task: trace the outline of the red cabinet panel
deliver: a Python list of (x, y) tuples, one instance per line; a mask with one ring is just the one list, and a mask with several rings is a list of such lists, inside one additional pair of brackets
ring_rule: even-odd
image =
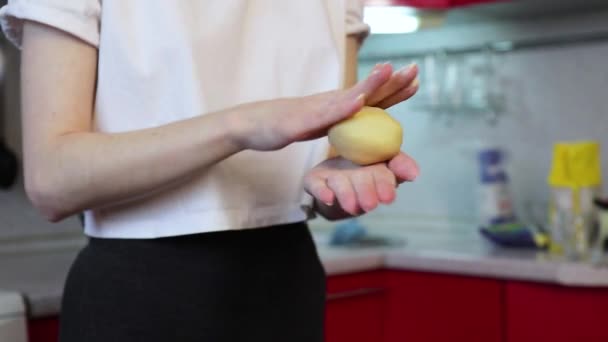
[(386, 278), (389, 272), (382, 270), (377, 271), (361, 272), (339, 275), (334, 275), (327, 278), (327, 294), (333, 294), (363, 288), (382, 288), (386, 287)]
[(436, 342), (452, 341), (483, 342), (500, 342), (503, 338), (503, 284), (496, 280), (448, 275), (395, 271), (388, 271), (387, 283), (389, 294), (385, 326), (385, 342), (392, 342)]
[(563, 342), (581, 341), (590, 342), (608, 341), (608, 330), (607, 326), (608, 318), (608, 289), (575, 288), (541, 284), (510, 282), (506, 285), (506, 320), (508, 325), (507, 342), (536, 342), (540, 341)]
[(48, 318), (30, 319), (28, 322), (28, 328), (29, 342), (58, 342), (59, 322), (57, 317), (50, 317)]
[(384, 274), (380, 272), (368, 272), (349, 275), (333, 276), (328, 279), (328, 289), (326, 315), (326, 328), (325, 336), (327, 342), (360, 342), (381, 341), (382, 337), (386, 311), (386, 290), (384, 286)]
[[(433, 342), (437, 341), (496, 342), (569, 342), (578, 341), (591, 342), (608, 341), (608, 288), (601, 289), (566, 287), (551, 285), (477, 278), (452, 275), (402, 271), (367, 272), (329, 277), (327, 287), (326, 342), (369, 342), (373, 341), (396, 342)], [(28, 326), (30, 342), (58, 342), (58, 317), (29, 320)]]
[(383, 334), (383, 326), (385, 311), (385, 296), (383, 292), (366, 292), (362, 291), (358, 293), (355, 292), (342, 298), (332, 299), (328, 300), (326, 311), (326, 322), (325, 337), (327, 342), (364, 342), (381, 341)]

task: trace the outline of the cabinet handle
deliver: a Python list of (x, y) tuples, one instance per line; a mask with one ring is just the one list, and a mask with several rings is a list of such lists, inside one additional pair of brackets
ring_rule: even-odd
[(338, 300), (342, 299), (346, 299), (356, 297), (372, 295), (379, 294), (385, 292), (385, 289), (381, 288), (362, 288), (353, 290), (335, 293), (327, 294), (326, 299), (328, 301)]

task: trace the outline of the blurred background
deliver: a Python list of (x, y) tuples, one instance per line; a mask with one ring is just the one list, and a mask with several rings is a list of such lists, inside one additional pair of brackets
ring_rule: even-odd
[[(422, 172), (417, 182), (401, 187), (396, 205), (382, 208), (370, 216), (370, 220), (392, 218), (409, 221), (440, 221), (439, 229), (454, 229), (454, 223), (462, 223), (470, 228), (478, 221), (479, 204), (476, 189), (480, 183), (478, 153), (485, 148), (497, 147), (504, 150), (514, 206), (525, 211), (529, 205), (545, 206), (550, 194), (547, 179), (551, 165), (553, 144), (558, 141), (595, 140), (606, 146), (608, 117), (604, 99), (608, 78), (608, 71), (603, 67), (608, 48), (608, 41), (605, 11), (608, 7), (605, 1), (531, 1), (502, 2), (445, 10), (424, 10), (412, 8), (372, 7), (366, 13), (373, 32), (412, 32), (397, 34), (373, 34), (366, 42), (360, 56), (360, 77), (364, 77), (375, 63), (390, 61), (399, 67), (414, 62), (420, 66), (421, 90), (413, 99), (388, 110), (404, 127), (404, 149), (419, 162)], [(608, 174), (605, 167), (604, 179)]]
[[(608, 227), (605, 197), (608, 188), (600, 179), (608, 179), (608, 151), (608, 67), (608, 1), (602, 0), (368, 0), (364, 19), (373, 29), (359, 55), (359, 75), (363, 78), (376, 63), (391, 61), (396, 68), (416, 62), (420, 69), (420, 92), (412, 99), (388, 110), (404, 126), (404, 149), (417, 160), (422, 171), (417, 181), (399, 187), (397, 201), (361, 218), (335, 223), (316, 218), (311, 224), (328, 277), (327, 341), (608, 341), (608, 332), (602, 326), (608, 319), (608, 272), (604, 250)], [(19, 98), (19, 52), (0, 37), (0, 186), (0, 290), (0, 341), (26, 341), (19, 332), (28, 327), (30, 341), (55, 341), (62, 286), (69, 265), (85, 241), (78, 217), (50, 225), (37, 214), (25, 198), (20, 169), (12, 179), (13, 157), (21, 161)]]

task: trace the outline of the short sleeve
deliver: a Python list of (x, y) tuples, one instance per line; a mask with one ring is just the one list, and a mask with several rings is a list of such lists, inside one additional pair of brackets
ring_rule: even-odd
[(0, 9), (0, 25), (6, 36), (10, 41), (18, 47), (21, 47), (22, 41), (23, 24), (25, 20), (35, 21), (58, 29), (77, 37), (90, 44), (97, 47), (99, 43), (99, 38), (101, 5), (100, 0), (9, 0), (7, 5)]
[(354, 35), (359, 36), (361, 40), (365, 38), (369, 35), (370, 28), (363, 20), (363, 16), (364, 0), (346, 0), (346, 14), (345, 18), (346, 22), (346, 35)]

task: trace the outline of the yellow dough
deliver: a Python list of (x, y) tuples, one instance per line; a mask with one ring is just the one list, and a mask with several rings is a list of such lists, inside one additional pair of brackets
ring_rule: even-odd
[(353, 162), (360, 165), (367, 165), (385, 161), (390, 159), (399, 153), (402, 142), (403, 132), (401, 125), (385, 111), (379, 108), (373, 107), (363, 107), (363, 109), (350, 118), (343, 121), (337, 124), (330, 129), (328, 134), (330, 142), (340, 156)]

